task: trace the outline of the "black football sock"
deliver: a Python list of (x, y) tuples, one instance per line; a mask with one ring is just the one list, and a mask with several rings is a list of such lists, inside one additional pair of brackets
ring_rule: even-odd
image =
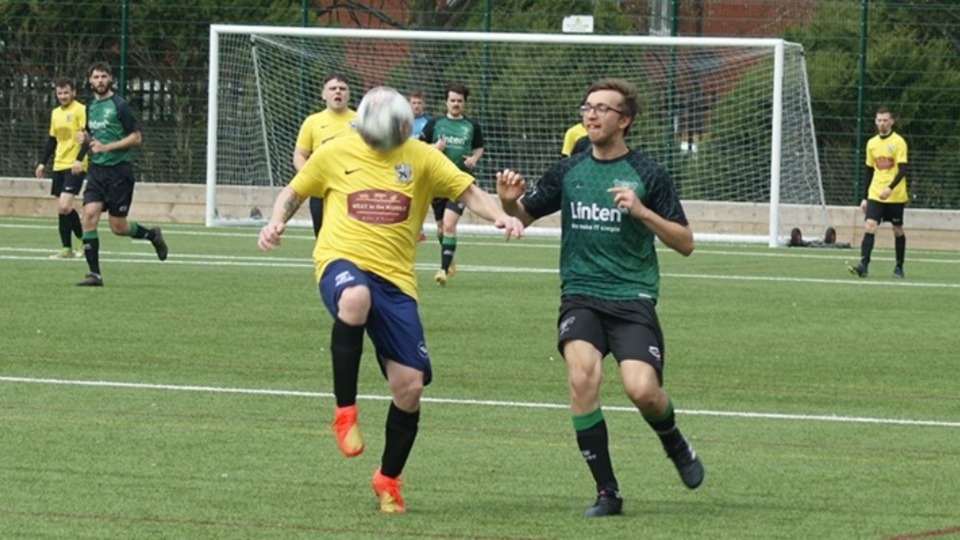
[(457, 243), (457, 237), (444, 237), (441, 243), (441, 267), (445, 272), (449, 271), (451, 265), (456, 251)]
[(671, 456), (682, 446), (684, 441), (683, 437), (675, 423), (675, 414), (672, 402), (669, 402), (665, 411), (661, 415), (655, 416), (644, 416), (644, 419), (656, 433), (660, 440), (666, 452)]
[(138, 239), (145, 239), (152, 242), (155, 240), (156, 236), (151, 229), (143, 226), (136, 222), (131, 222), (130, 227), (129, 236)]
[(363, 347), (364, 326), (350, 326), (337, 318), (334, 322), (331, 334), (331, 348), (334, 390), (337, 406), (344, 407), (356, 404), (359, 368)]
[(618, 483), (614, 475), (609, 450), (608, 433), (601, 409), (597, 409), (591, 413), (579, 416), (573, 416), (573, 426), (576, 432), (577, 442), (582, 456), (589, 467), (596, 484), (598, 492), (605, 490), (618, 490)]
[(99, 242), (98, 233), (95, 229), (94, 231), (88, 231), (83, 233), (83, 248), (84, 256), (89, 268), (90, 272), (95, 274), (100, 275), (99, 256)]
[(58, 229), (62, 247), (66, 249), (72, 249), (71, 226), (69, 219), (69, 215), (59, 214), (58, 217)]
[(905, 257), (906, 239), (905, 235), (901, 235), (903, 236), (895, 237), (895, 252), (896, 266), (902, 268), (904, 261)]
[(412, 448), (417, 435), (420, 415), (420, 410), (410, 413), (403, 411), (391, 402), (388, 413), (385, 429), (385, 442), (381, 465), (381, 474), (391, 478), (396, 478), (401, 474)]
[(868, 267), (870, 263), (872, 250), (873, 250), (875, 238), (875, 234), (871, 233), (865, 233), (861, 242), (861, 263), (864, 268)]
[(67, 216), (70, 224), (70, 229), (77, 239), (82, 239), (83, 232), (80, 218), (79, 214), (76, 210), (72, 210)]

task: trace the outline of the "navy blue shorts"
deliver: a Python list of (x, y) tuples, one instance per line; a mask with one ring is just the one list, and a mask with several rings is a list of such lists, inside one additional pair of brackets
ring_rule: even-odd
[(563, 296), (558, 321), (558, 349), (562, 354), (564, 343), (569, 340), (582, 340), (592, 344), (604, 356), (612, 353), (618, 364), (624, 360), (640, 360), (654, 367), (662, 385), (664, 364), (664, 342), (661, 328), (653, 303), (645, 300), (610, 301), (580, 296)]
[(384, 361), (389, 359), (422, 372), (425, 386), (432, 380), (432, 370), (426, 346), (422, 324), (419, 316), (417, 302), (390, 282), (373, 273), (363, 271), (351, 262), (340, 259), (332, 262), (325, 268), (318, 285), (320, 298), (332, 316), (337, 317), (338, 313), (337, 303), (344, 289), (355, 286), (365, 286), (370, 290), (371, 306), (366, 325), (366, 332), (375, 347), (381, 373), (386, 376)]

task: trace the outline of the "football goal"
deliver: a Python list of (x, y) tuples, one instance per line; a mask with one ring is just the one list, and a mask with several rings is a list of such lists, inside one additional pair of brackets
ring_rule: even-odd
[(703, 238), (783, 244), (793, 223), (781, 224), (784, 208), (795, 207), (814, 215), (826, 229), (826, 214), (802, 46), (777, 39), (754, 39), (412, 31), (211, 25), (210, 40), (207, 182), (207, 225), (248, 223), (266, 216), (276, 192), (293, 177), (292, 153), (300, 124), (306, 116), (323, 109), (320, 92), (324, 75), (334, 72), (346, 76), (351, 86), (351, 107), (356, 107), (366, 88), (386, 84), (406, 93), (420, 91), (426, 96), (430, 114), (444, 115), (444, 86), (459, 81), (471, 89), (464, 113), (480, 122), (486, 149), (475, 173), (479, 186), (492, 192), (495, 171), (507, 167), (519, 170), (532, 183), (559, 158), (565, 130), (580, 120), (577, 110), (590, 84), (603, 77), (621, 77), (633, 82), (640, 88), (642, 110), (628, 133), (628, 143), (649, 155), (671, 172), (682, 200), (714, 203), (721, 213), (742, 204), (769, 224), (753, 234), (710, 235), (710, 230), (695, 231)]

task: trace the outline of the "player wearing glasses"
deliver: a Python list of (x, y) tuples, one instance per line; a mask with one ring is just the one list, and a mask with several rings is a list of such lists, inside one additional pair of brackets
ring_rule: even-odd
[(659, 296), (660, 274), (654, 238), (686, 257), (694, 250), (693, 235), (669, 174), (650, 159), (625, 145), (625, 136), (639, 110), (637, 90), (633, 85), (621, 79), (603, 79), (591, 86), (580, 110), (592, 150), (559, 161), (528, 191), (521, 175), (507, 169), (497, 174), (497, 192), (505, 211), (527, 225), (544, 216), (561, 211), (561, 302), (558, 324), (558, 348), (567, 363), (570, 410), (579, 448), (596, 482), (597, 501), (583, 513), (591, 517), (621, 514), (622, 502), (610, 458), (607, 426), (599, 403), (603, 358), (611, 353), (619, 366), (624, 391), (656, 434), (687, 488), (694, 489), (702, 483), (705, 474), (701, 462), (676, 425), (673, 403), (662, 387), (665, 356), (664, 342), (655, 307)]

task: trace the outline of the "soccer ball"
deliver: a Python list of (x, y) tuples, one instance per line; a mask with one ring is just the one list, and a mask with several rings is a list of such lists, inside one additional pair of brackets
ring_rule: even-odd
[(368, 145), (377, 151), (388, 151), (400, 145), (410, 137), (414, 119), (412, 110), (406, 98), (393, 88), (387, 87), (375, 87), (366, 93), (357, 110), (356, 124), (359, 134)]

